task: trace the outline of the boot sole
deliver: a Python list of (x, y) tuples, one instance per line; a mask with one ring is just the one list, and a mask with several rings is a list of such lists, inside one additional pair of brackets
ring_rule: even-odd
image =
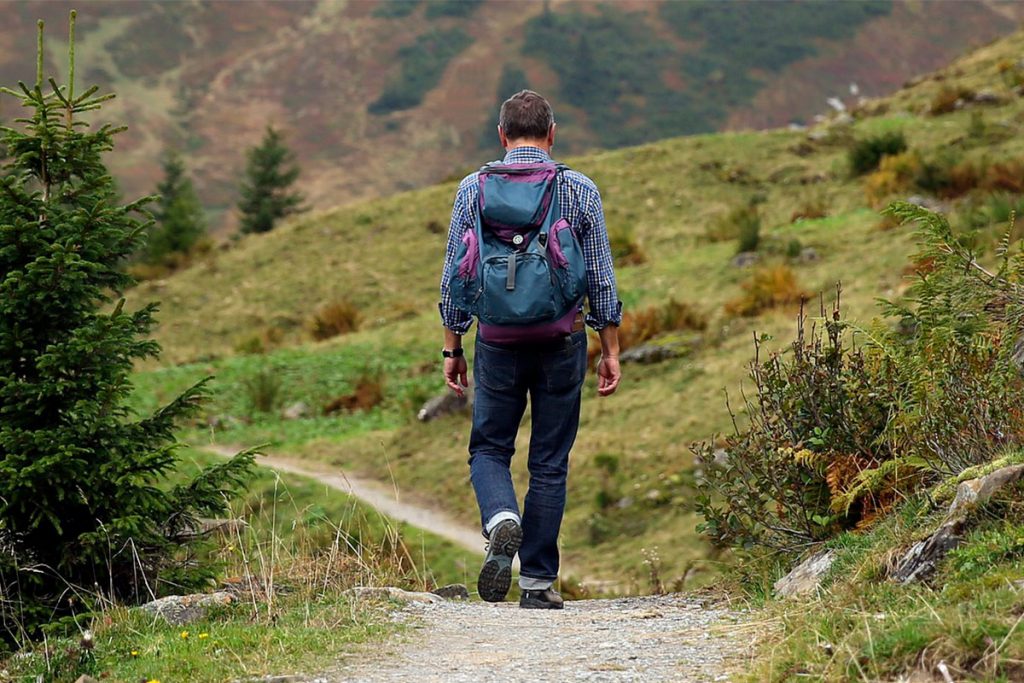
[(512, 561), (522, 542), (522, 528), (516, 524), (501, 524), (495, 531), (494, 536), (490, 541), (490, 548), (478, 578), (477, 589), (482, 600), (489, 602), (500, 602), (505, 599), (511, 586), (512, 568)]

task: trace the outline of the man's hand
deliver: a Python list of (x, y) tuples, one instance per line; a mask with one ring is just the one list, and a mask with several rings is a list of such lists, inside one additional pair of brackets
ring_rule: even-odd
[(606, 357), (602, 356), (597, 368), (598, 380), (598, 394), (603, 397), (609, 396), (615, 392), (621, 378), (621, 374), (618, 357)]
[(457, 358), (445, 358), (443, 369), (445, 379), (447, 386), (453, 390), (461, 398), (464, 394), (464, 388), (468, 386), (468, 365), (465, 357), (461, 356)]

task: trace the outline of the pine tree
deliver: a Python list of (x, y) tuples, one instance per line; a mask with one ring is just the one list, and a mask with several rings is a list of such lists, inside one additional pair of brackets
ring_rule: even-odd
[(244, 182), (240, 190), (241, 200), (238, 206), (241, 213), (240, 230), (244, 233), (261, 233), (270, 231), (278, 220), (291, 214), (301, 211), (302, 195), (289, 189), (298, 178), (300, 170), (294, 161), (294, 154), (284, 145), (281, 133), (269, 125), (261, 143), (248, 151)]
[(27, 111), (16, 127), (0, 129), (11, 159), (0, 175), (0, 638), (18, 641), (55, 616), (90, 607), (90, 596), (131, 601), (165, 590), (168, 577), (180, 585), (201, 579), (205, 571), (191, 556), (185, 564), (178, 538), (198, 514), (216, 514), (225, 508), (225, 496), (239, 486), (251, 466), (253, 452), (247, 451), (202, 472), (189, 482), (169, 487), (164, 479), (178, 464), (175, 427), (198, 408), (210, 377), (197, 382), (155, 413), (138, 417), (127, 405), (133, 361), (158, 355), (159, 345), (146, 337), (154, 323), (155, 302), (130, 312), (120, 294), (134, 282), (119, 267), (137, 248), (147, 227), (146, 198), (121, 205), (102, 158), (121, 129), (106, 125), (93, 129), (83, 117), (114, 95), (97, 95), (95, 86), (78, 95), (74, 87), (74, 15), (72, 11), (68, 86), (43, 85), (43, 25), (40, 21), (36, 84), (2, 92), (16, 97)]
[(187, 176), (184, 164), (177, 152), (171, 151), (165, 157), (163, 165), (164, 177), (157, 187), (158, 198), (153, 212), (155, 224), (150, 231), (148, 242), (145, 249), (147, 260), (152, 263), (162, 263), (169, 254), (187, 254), (204, 234), (206, 230), (202, 210), (191, 179)]

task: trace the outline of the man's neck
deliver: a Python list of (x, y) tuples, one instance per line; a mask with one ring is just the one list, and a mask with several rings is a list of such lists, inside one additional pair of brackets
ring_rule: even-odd
[(506, 152), (510, 152), (516, 149), (527, 148), (533, 148), (538, 149), (550, 155), (550, 147), (545, 141), (519, 141), (509, 144), (506, 148)]

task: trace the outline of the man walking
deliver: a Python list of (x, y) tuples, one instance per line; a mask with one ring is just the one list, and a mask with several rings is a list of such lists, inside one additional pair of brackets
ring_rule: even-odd
[[(587, 343), (579, 301), (571, 303), (568, 315), (548, 324), (506, 328), (491, 324), (481, 312), (475, 344), (474, 375), (475, 385), (469, 466), (488, 549), (478, 582), (479, 595), (488, 602), (504, 601), (510, 587), (512, 560), (518, 551), (520, 563), (521, 608), (561, 609), (562, 597), (552, 589), (559, 570), (558, 536), (565, 505), (568, 458), (578, 430), (582, 384), (586, 373)], [(502, 103), (497, 134), (506, 153), (503, 161), (466, 177), (458, 188), (453, 209), (441, 285), (440, 311), (444, 328), (444, 374), (447, 385), (461, 396), (468, 382), (462, 339), (472, 324), (471, 305), (460, 305), (452, 290), (465, 278), (483, 272), (483, 243), (495, 239), (485, 232), (490, 227), (506, 242), (504, 256), (485, 260), (502, 264), (499, 289), (502, 295), (526, 297), (535, 285), (528, 280), (532, 268), (555, 268), (571, 259), (573, 249), (582, 254), (579, 273), (590, 306), (584, 321), (599, 332), (602, 352), (597, 371), (599, 396), (614, 394), (620, 380), (617, 328), (622, 319), (600, 194), (588, 177), (551, 162), (556, 127), (549, 102), (534, 91), (523, 90)], [(489, 169), (495, 174), (506, 173), (524, 189), (531, 181), (544, 192), (543, 178), (551, 177), (549, 195), (557, 198), (551, 206), (570, 227), (560, 238), (554, 212), (545, 220), (546, 205), (504, 207), (489, 199), (483, 210)], [(531, 403), (532, 424), (528, 457), (529, 485), (521, 515), (509, 469), (528, 395)], [(498, 210), (540, 217), (529, 232), (518, 232), (492, 218)], [(485, 287), (482, 275), (470, 281), (477, 300)], [(543, 269), (542, 285), (553, 287), (558, 278)], [(528, 196), (521, 190), (507, 193), (503, 199)], [(460, 253), (466, 265), (457, 262)]]

